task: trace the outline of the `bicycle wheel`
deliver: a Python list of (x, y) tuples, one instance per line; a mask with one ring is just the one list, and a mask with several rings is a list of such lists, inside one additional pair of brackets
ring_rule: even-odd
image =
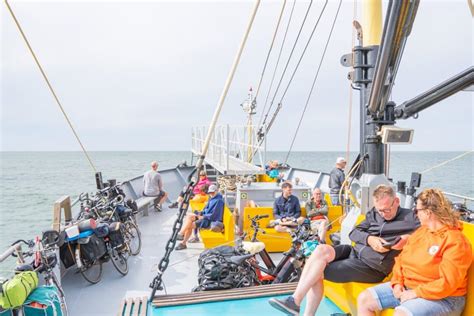
[(128, 274), (129, 269), (128, 268), (128, 255), (120, 252), (115, 249), (112, 249), (109, 254), (113, 265), (118, 272), (122, 275), (124, 276)]
[(141, 234), (137, 226), (131, 221), (128, 221), (124, 223), (124, 237), (128, 247), (129, 247), (130, 253), (131, 255), (135, 256), (139, 254), (141, 249)]
[(100, 282), (102, 275), (103, 270), (102, 265), (102, 260), (98, 259), (92, 261), (85, 259), (87, 258), (82, 258), (80, 250), (80, 245), (76, 249), (76, 264), (78, 265), (79, 271), (85, 280), (92, 284), (96, 284), (96, 283)]
[(62, 314), (65, 316), (68, 316), (68, 310), (66, 301), (64, 291), (59, 283), (57, 278), (54, 272), (52, 270), (50, 273), (50, 279), (49, 283), (47, 280), (46, 284), (49, 285), (53, 285), (57, 288), (59, 296)]

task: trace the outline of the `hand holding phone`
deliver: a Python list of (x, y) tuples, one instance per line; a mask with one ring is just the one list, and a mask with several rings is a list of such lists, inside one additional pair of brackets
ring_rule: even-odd
[(397, 237), (390, 241), (385, 242), (387, 243), (382, 243), (382, 246), (387, 249), (391, 249), (391, 247), (397, 244), (401, 239), (400, 235), (399, 237), (398, 235)]

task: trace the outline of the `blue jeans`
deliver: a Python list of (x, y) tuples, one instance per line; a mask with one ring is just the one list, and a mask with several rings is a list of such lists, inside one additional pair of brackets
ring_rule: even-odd
[(339, 195), (337, 194), (330, 194), (331, 201), (332, 205), (340, 205), (339, 199)]
[(453, 296), (438, 300), (430, 300), (419, 298), (408, 300), (402, 303), (394, 296), (393, 291), (389, 282), (387, 282), (370, 288), (368, 289), (378, 303), (380, 310), (391, 308), (405, 312), (409, 316), (460, 316), (465, 306), (465, 297), (461, 296)]

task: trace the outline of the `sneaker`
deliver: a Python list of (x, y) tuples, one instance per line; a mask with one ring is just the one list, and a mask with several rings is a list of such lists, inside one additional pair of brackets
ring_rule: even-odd
[(181, 243), (179, 243), (175, 248), (175, 250), (179, 250), (177, 251), (187, 249), (187, 246), (185, 244)]
[(171, 203), (169, 206), (168, 204), (168, 208), (171, 208), (169, 209), (174, 208), (178, 208), (178, 202), (175, 202)]
[(154, 211), (161, 212), (162, 210), (162, 209), (160, 205), (155, 205), (154, 209), (156, 210)]
[(283, 299), (279, 299), (273, 298), (269, 300), (269, 304), (273, 307), (283, 312), (288, 315), (299, 315), (300, 311), (300, 307), (296, 304), (293, 297), (289, 296)]
[(176, 240), (180, 241), (184, 240), (184, 235), (178, 234)]
[(187, 242), (192, 243), (199, 243), (200, 241), (201, 240), (197, 237), (195, 237), (191, 239)]
[(277, 223), (275, 221), (271, 221), (266, 227), (267, 228), (274, 228), (275, 227)]

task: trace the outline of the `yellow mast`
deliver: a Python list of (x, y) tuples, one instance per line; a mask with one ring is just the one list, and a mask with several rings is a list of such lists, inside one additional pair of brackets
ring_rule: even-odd
[(382, 30), (382, 0), (362, 0), (363, 13), (362, 14), (363, 47), (364, 46), (380, 45)]

